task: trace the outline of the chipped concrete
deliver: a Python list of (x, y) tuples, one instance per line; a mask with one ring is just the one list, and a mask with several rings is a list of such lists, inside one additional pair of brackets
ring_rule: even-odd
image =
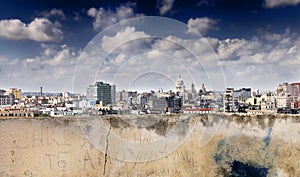
[[(139, 158), (135, 161), (120, 161), (109, 155), (116, 152), (109, 149), (118, 149), (118, 144), (107, 142), (107, 152), (98, 150), (96, 146), (89, 141), (80, 128), (77, 120), (72, 118), (60, 118), (54, 119), (50, 118), (34, 119), (0, 119), (0, 176), (30, 176), (34, 177), (45, 176), (141, 176), (225, 176), (230, 175), (233, 162), (238, 161), (255, 167), (268, 169), (268, 176), (300, 176), (300, 117), (282, 116), (259, 116), (221, 115), (214, 117), (203, 115), (202, 116), (192, 117), (190, 121), (185, 120), (185, 124), (179, 124), (181, 128), (175, 131), (178, 135), (186, 136), (182, 144), (172, 151), (164, 154), (156, 160), (138, 162)], [(142, 144), (153, 141), (157, 141), (168, 134), (176, 125), (177, 117), (164, 117), (160, 120), (150, 120), (145, 117), (141, 117), (128, 121), (119, 116), (113, 116), (102, 119), (110, 128), (110, 134), (103, 135), (106, 141), (113, 134), (119, 136), (127, 141), (134, 141)], [(194, 125), (191, 133), (187, 135), (186, 128), (182, 127), (188, 122)], [(151, 159), (152, 151), (139, 155)], [(93, 132), (92, 127), (87, 127), (88, 132)], [(167, 147), (160, 150), (164, 151)]]

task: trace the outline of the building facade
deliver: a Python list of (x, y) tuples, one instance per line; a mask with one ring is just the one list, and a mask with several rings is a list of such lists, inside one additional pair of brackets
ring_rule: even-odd
[(13, 88), (11, 88), (10, 91), (13, 95), (16, 100), (21, 100), (22, 98), (22, 93), (21, 89)]
[(14, 103), (14, 96), (11, 94), (7, 95), (0, 95), (0, 106), (4, 106), (11, 105)]
[(175, 89), (175, 93), (179, 93), (180, 96), (183, 96), (185, 91), (185, 88), (183, 80), (181, 77), (181, 75), (179, 75), (176, 81)]
[(116, 99), (116, 89), (115, 85), (111, 85), (107, 83), (101, 82), (97, 82), (93, 85), (89, 85), (86, 90), (86, 100), (92, 105), (98, 103), (102, 103), (103, 105), (114, 104)]
[(285, 82), (285, 83), (280, 84), (277, 86), (276, 93), (277, 95), (282, 94), (289, 94), (293, 97), (298, 97), (300, 94), (300, 82), (294, 83), (288, 84), (290, 83)]
[(226, 88), (225, 92), (224, 93), (224, 111), (227, 112), (234, 112), (239, 111), (242, 107), (244, 110), (247, 99), (251, 98), (251, 88), (243, 88), (235, 90), (234, 88)]
[(286, 94), (282, 93), (280, 94), (275, 97), (276, 101), (276, 107), (279, 108), (291, 108), (291, 104), (293, 100), (293, 98), (290, 94), (284, 93)]

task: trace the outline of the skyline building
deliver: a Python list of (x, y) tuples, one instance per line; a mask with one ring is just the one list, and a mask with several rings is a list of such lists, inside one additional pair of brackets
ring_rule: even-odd
[(11, 92), (16, 100), (21, 100), (22, 98), (22, 93), (21, 89), (13, 88), (10, 89), (10, 94)]
[(284, 94), (289, 94), (293, 97), (298, 97), (300, 94), (300, 84), (299, 82), (288, 84), (290, 83), (285, 82), (283, 83), (278, 85), (276, 89), (276, 94), (279, 95), (283, 93)]
[(183, 96), (185, 91), (185, 86), (182, 78), (181, 75), (179, 75), (176, 81), (175, 89), (175, 93), (179, 93), (180, 96)]
[(15, 99), (13, 94), (12, 93), (8, 93), (4, 90), (0, 90), (0, 107), (3, 106), (8, 105), (12, 105), (14, 103), (14, 99)]
[(89, 85), (86, 90), (86, 100), (92, 105), (94, 105), (98, 103), (102, 103), (103, 105), (114, 104), (116, 100), (116, 87), (115, 85), (111, 85), (107, 83), (101, 82), (97, 82), (93, 85)]
[(234, 88), (226, 88), (225, 92), (224, 93), (224, 104), (223, 102), (225, 112), (232, 112), (238, 110), (240, 107), (244, 106), (248, 98), (251, 98), (251, 88), (243, 88), (235, 90)]

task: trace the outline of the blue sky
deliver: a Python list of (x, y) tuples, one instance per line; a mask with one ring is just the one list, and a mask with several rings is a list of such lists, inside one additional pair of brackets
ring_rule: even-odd
[[(136, 17), (159, 16), (170, 18), (186, 24), (188, 33), (194, 30), (200, 33), (211, 46), (222, 66), (227, 86), (236, 87), (251, 87), (264, 90), (268, 89), (274, 90), (277, 84), (283, 82), (294, 82), (299, 81), (300, 48), (300, 0), (196, 0), (186, 1), (180, 0), (138, 1), (110, 0), (72, 1), (64, 0), (60, 1), (16, 0), (5, 1), (0, 4), (0, 88), (9, 88), (14, 87), (21, 88), (25, 91), (37, 91), (41, 85), (48, 91), (69, 91), (73, 90), (74, 70), (80, 57), (88, 44), (97, 34), (120, 21)], [(183, 73), (164, 74), (157, 68), (157, 75), (151, 75), (155, 67), (167, 65), (160, 60), (161, 55), (154, 59), (152, 54), (163, 48), (160, 40), (151, 41), (151, 46), (144, 58), (152, 57), (152, 63), (148, 66), (149, 73), (142, 79), (133, 83), (142, 83), (129, 89), (148, 89), (141, 86), (145, 83), (150, 84), (149, 89), (156, 90), (161, 86), (166, 90), (173, 88), (172, 82), (162, 86), (160, 85), (176, 79), (176, 75)], [(149, 36), (149, 31), (135, 28), (129, 28), (118, 31), (119, 36), (115, 35), (115, 40), (123, 34), (130, 36), (138, 35)], [(129, 88), (120, 81), (129, 78), (142, 78), (137, 73), (145, 73), (146, 68), (135, 65), (136, 71), (141, 67), (144, 71), (137, 72), (135, 76), (125, 75), (118, 75), (120, 82), (116, 80), (117, 90)], [(191, 82), (195, 82), (197, 90), (201, 82), (205, 82), (205, 78), (191, 79), (186, 78), (186, 86), (189, 90)], [(183, 37), (170, 33), (164, 40), (182, 41)], [(193, 44), (201, 39), (195, 38), (182, 42), (188, 48), (194, 48)], [(118, 61), (125, 55), (124, 50), (111, 56)], [(221, 84), (211, 88), (220, 90), (225, 84)], [(175, 55), (178, 49), (171, 51), (164, 51)], [(153, 28), (166, 25), (162, 24), (153, 24)], [(216, 72), (207, 65), (206, 71)], [(182, 59), (182, 62), (191, 62), (187, 59)], [(139, 50), (144, 50), (139, 46), (135, 47)], [(116, 63), (111, 67), (119, 67)], [(198, 53), (199, 56), (207, 54)], [(155, 80), (158, 82), (149, 82)]]

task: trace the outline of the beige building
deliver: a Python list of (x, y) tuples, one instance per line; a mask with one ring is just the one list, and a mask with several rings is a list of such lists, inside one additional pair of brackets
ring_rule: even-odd
[(276, 107), (279, 108), (291, 108), (291, 104), (293, 100), (293, 97), (289, 94), (280, 94), (275, 97), (276, 99)]
[(14, 96), (15, 99), (17, 100), (21, 100), (22, 98), (22, 93), (21, 89), (13, 88), (11, 88), (10, 91)]
[(279, 84), (277, 87), (276, 91), (277, 95), (282, 94), (280, 93), (286, 94), (290, 94), (292, 96), (296, 97), (300, 95), (300, 84), (299, 82), (295, 83), (291, 83), (291, 84), (284, 82), (286, 83)]

